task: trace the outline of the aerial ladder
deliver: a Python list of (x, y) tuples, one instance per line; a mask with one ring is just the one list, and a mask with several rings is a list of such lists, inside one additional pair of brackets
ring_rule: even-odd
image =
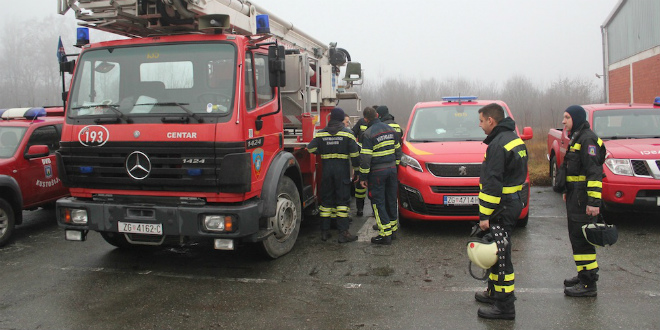
[[(318, 118), (320, 108), (336, 105), (340, 99), (356, 99), (356, 109), (360, 111), (360, 99), (357, 93), (347, 91), (352, 87), (362, 83), (362, 72), (360, 63), (352, 62), (348, 52), (332, 43), (328, 45), (297, 29), (292, 24), (263, 8), (247, 0), (58, 0), (58, 12), (63, 15), (70, 10), (74, 11), (79, 25), (132, 38), (142, 38), (164, 35), (211, 33), (228, 33), (249, 36), (254, 39), (256, 43), (275, 39), (287, 48), (286, 65), (286, 87), (282, 88), (282, 106), (290, 127), (297, 127), (301, 117), (310, 116)], [(259, 31), (257, 20), (262, 19), (266, 14), (268, 18), (269, 31)], [(346, 66), (344, 79), (339, 79), (341, 66)]]

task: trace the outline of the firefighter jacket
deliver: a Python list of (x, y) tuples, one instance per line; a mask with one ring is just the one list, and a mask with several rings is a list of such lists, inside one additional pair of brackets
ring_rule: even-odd
[(502, 198), (506, 198), (521, 191), (527, 177), (528, 169), (527, 163), (528, 159), (527, 150), (524, 143), (515, 132), (515, 122), (510, 118), (504, 118), (493, 130), (483, 142), (488, 145), (480, 173), (479, 212), (480, 220), (488, 220), (493, 212), (500, 206)]
[(368, 128), (363, 135), (362, 148), (360, 152), (360, 158), (359, 181), (367, 181), (370, 172), (376, 170), (396, 166), (402, 156), (401, 145), (397, 138), (396, 132), (388, 125), (376, 118), (368, 124)]
[(352, 130), (354, 135), (357, 140), (359, 146), (360, 145), (361, 146), (362, 141), (362, 137), (365, 131), (367, 130), (368, 126), (364, 118), (360, 118), (357, 122), (353, 127)]
[(400, 144), (402, 142), (401, 141), (403, 133), (401, 128), (399, 124), (398, 124), (394, 121), (394, 117), (390, 114), (388, 114), (379, 119), (383, 122), (388, 125), (394, 129), (397, 134), (397, 139)]
[(330, 166), (337, 165), (337, 161), (348, 161), (350, 158), (352, 166), (356, 169), (359, 165), (359, 147), (353, 134), (349, 129), (344, 127), (343, 123), (338, 121), (329, 121), (327, 127), (317, 132), (315, 137), (307, 146), (308, 152), (319, 154), (322, 160), (323, 166)]
[(586, 187), (587, 201), (587, 206), (600, 207), (602, 186), (603, 171), (602, 166), (605, 160), (606, 148), (601, 139), (591, 130), (588, 122), (585, 122), (572, 136), (564, 160), (566, 167), (566, 183), (568, 187)]

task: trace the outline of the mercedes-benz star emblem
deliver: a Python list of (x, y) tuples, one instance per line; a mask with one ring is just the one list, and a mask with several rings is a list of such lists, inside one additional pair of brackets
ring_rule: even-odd
[(467, 176), (467, 167), (465, 166), (461, 166), (458, 168), (459, 174), (459, 175), (466, 176)]
[(148, 156), (142, 152), (136, 151), (128, 155), (126, 159), (126, 168), (128, 175), (134, 179), (138, 180), (142, 180), (148, 177), (150, 173), (151, 169), (151, 164), (150, 160)]

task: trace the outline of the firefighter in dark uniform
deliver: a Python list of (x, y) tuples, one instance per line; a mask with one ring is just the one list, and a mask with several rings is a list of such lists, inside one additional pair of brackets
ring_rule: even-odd
[(319, 131), (307, 147), (309, 152), (319, 154), (322, 161), (322, 175), (320, 191), (320, 216), (322, 220), (321, 227), (322, 232), (321, 237), (324, 242), (331, 237), (330, 231), (331, 218), (337, 218), (337, 227), (339, 231), (338, 243), (357, 241), (357, 237), (349, 233), (349, 216), (351, 173), (351, 166), (356, 169), (359, 164), (359, 147), (351, 131), (345, 127), (343, 122), (345, 115), (343, 109), (335, 108), (331, 111), (330, 120), (326, 127)]
[[(363, 212), (367, 189), (361, 185), (358, 179), (358, 173), (356, 172), (353, 180), (355, 183), (356, 214), (359, 217), (363, 216)], [(362, 142), (362, 137), (367, 128), (367, 123), (364, 118), (360, 118), (352, 128), (353, 133), (360, 147)], [(376, 110), (377, 106), (374, 106), (372, 108)]]
[[(515, 319), (514, 271), (511, 259), (511, 235), (517, 220), (523, 208), (523, 202), (520, 193), (527, 176), (527, 166), (528, 158), (526, 146), (515, 132), (515, 122), (510, 118), (504, 118), (504, 109), (498, 104), (492, 103), (483, 107), (479, 111), (480, 126), (488, 136), (483, 142), (488, 145), (481, 168), (480, 179), (479, 206), (480, 228), (485, 231), (490, 230), (496, 238), (504, 236), (508, 243), (500, 253), (498, 261), (491, 269), (488, 281), (487, 291), (475, 293), (476, 301), (491, 303), (489, 307), (478, 308), (478, 317), (494, 319)], [(491, 217), (497, 209), (497, 216)]]
[(360, 168), (359, 179), (362, 186), (368, 188), (370, 200), (372, 204), (375, 219), (379, 229), (379, 235), (371, 239), (371, 243), (389, 245), (392, 241), (392, 225), (398, 217), (397, 211), (397, 170), (396, 165), (402, 155), (400, 143), (397, 142), (396, 133), (391, 127), (379, 120), (376, 110), (368, 108), (363, 111), (368, 127), (363, 136), (360, 154)]
[[(402, 144), (402, 134), (403, 136), (402, 130), (399, 124), (394, 121), (394, 116), (389, 113), (388, 107), (383, 105), (376, 108), (380, 121), (390, 126), (396, 133), (397, 143)], [(394, 238), (396, 237), (396, 233), (398, 229), (398, 209), (397, 212), (397, 218), (391, 221), (393, 237)], [(372, 226), (374, 230), (379, 230), (377, 223), (376, 225)], [(399, 161), (397, 160), (396, 164), (399, 165)]]
[(590, 125), (586, 120), (586, 111), (580, 106), (574, 105), (567, 108), (564, 114), (562, 122), (569, 133), (570, 142), (565, 156), (566, 176), (566, 188), (563, 196), (566, 203), (569, 236), (578, 273), (576, 277), (565, 279), (564, 284), (565, 288), (564, 293), (569, 296), (580, 297), (592, 297), (597, 295), (598, 265), (596, 259), (596, 248), (587, 241), (582, 232), (582, 226), (591, 223), (590, 218), (598, 215), (600, 211), (602, 182), (603, 172), (602, 167), (606, 151), (602, 140), (590, 129)]

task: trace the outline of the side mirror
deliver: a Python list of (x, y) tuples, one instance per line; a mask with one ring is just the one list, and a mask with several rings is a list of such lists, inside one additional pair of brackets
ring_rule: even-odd
[(24, 156), (27, 160), (28, 159), (43, 157), (48, 156), (50, 151), (49, 150), (48, 146), (44, 145), (34, 145), (30, 146), (27, 152)]
[(263, 120), (261, 119), (257, 119), (255, 122), (255, 127), (257, 131), (260, 131), (263, 127)]
[(285, 61), (285, 51), (284, 46), (271, 45), (273, 46), (269, 46), (268, 56), (269, 60), (269, 81), (271, 87), (282, 87), (286, 86)]
[(529, 140), (533, 138), (533, 131), (531, 127), (525, 127), (524, 126), (522, 135), (519, 137), (523, 140)]
[(71, 60), (71, 61), (64, 62), (60, 62), (60, 72), (64, 73), (65, 72), (70, 73), (68, 74), (73, 74), (73, 73), (75, 66), (75, 60)]

